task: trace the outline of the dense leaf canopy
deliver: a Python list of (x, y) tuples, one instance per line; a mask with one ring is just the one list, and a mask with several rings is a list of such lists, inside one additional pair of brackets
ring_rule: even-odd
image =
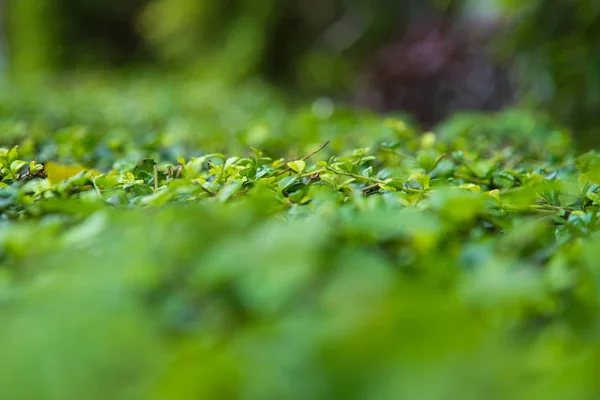
[(196, 398), (299, 399), (449, 399), (590, 399), (598, 394), (597, 369), (600, 285), (599, 261), (600, 154), (576, 154), (567, 132), (531, 114), (515, 111), (484, 115), (458, 115), (429, 132), (418, 132), (398, 116), (377, 116), (344, 109), (323, 98), (305, 107), (292, 107), (253, 82), (234, 89), (169, 79), (160, 82), (141, 79), (127, 83), (96, 80), (31, 89), (9, 88), (0, 92), (0, 361), (0, 385), (3, 397), (15, 399)]

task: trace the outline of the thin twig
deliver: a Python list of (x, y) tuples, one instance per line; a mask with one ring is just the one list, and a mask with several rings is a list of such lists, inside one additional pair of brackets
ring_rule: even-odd
[(505, 211), (512, 212), (530, 212), (547, 213), (554, 214), (558, 213), (562, 211), (572, 211), (572, 208), (563, 208), (555, 206), (547, 205), (529, 205), (520, 207), (511, 205), (501, 205), (500, 208)]
[[(328, 145), (330, 144), (330, 141), (326, 141), (325, 143), (316, 150), (300, 159), (301, 161), (305, 161), (311, 157), (315, 155), (321, 151)], [(279, 173), (275, 176), (279, 176), (288, 172), (292, 170), (289, 166)]]
[(215, 197), (216, 195), (217, 194), (203, 185), (199, 183), (198, 184), (202, 190), (206, 192), (206, 193), (210, 195), (208, 196)]
[[(328, 169), (324, 168), (320, 168), (320, 169), (315, 170), (302, 173), (297, 175), (298, 178), (311, 177), (314, 175), (319, 174), (326, 171)], [(313, 179), (315, 179), (314, 177)]]
[(301, 160), (305, 161), (311, 157), (315, 155), (321, 151), (327, 146), (330, 144), (330, 141), (326, 141), (322, 146), (308, 155), (304, 156)]
[(449, 157), (448, 156), (447, 154), (443, 154), (437, 158), (434, 163), (432, 167), (430, 168), (429, 173), (435, 169), (440, 163), (443, 160)]
[(100, 198), (103, 198), (102, 194), (96, 183), (96, 181), (95, 177), (92, 177), (91, 182), (92, 180), (93, 187), (94, 187), (96, 192)]
[(235, 194), (231, 197), (231, 200), (235, 200), (239, 198), (245, 194), (249, 191), (249, 188), (247, 187), (243, 189)]
[(376, 183), (365, 187), (361, 189), (363, 193), (364, 194), (368, 194), (366, 193), (372, 190), (377, 190), (380, 188), (380, 184), (378, 183)]
[(309, 178), (306, 182), (306, 185), (308, 185), (314, 181), (319, 180), (320, 178), (320, 174), (319, 172), (315, 172), (311, 174)]
[(157, 191), (158, 189), (158, 168), (155, 164), (153, 168), (154, 170), (154, 191)]
[(491, 184), (490, 180), (486, 179), (482, 179), (474, 176), (469, 176), (462, 174), (456, 173), (455, 172), (454, 177), (460, 179), (473, 183), (481, 185), (489, 185)]
[[(327, 167), (328, 170), (336, 174), (346, 176), (352, 177), (356, 179), (361, 180), (365, 182), (371, 182), (378, 185), (383, 186), (388, 184), (384, 181), (379, 179), (373, 178), (351, 173), (336, 170), (330, 167)], [(420, 194), (424, 193), (424, 191), (418, 189), (408, 188), (403, 186), (400, 188), (395, 188), (403, 191), (407, 193)]]

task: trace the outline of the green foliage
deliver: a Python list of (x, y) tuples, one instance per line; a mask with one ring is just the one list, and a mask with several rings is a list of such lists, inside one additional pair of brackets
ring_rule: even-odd
[(6, 35), (9, 41), (9, 48), (13, 50), (9, 56), (9, 64), (13, 70), (19, 74), (30, 76), (34, 74), (46, 74), (57, 66), (60, 56), (56, 40), (59, 28), (62, 23), (56, 16), (51, 2), (46, 0), (36, 1), (24, 0), (26, 1), (10, 1), (2, 3), (0, 16), (5, 24), (3, 22), (3, 35)]
[(508, 28), (507, 33), (500, 38), (499, 44), (507, 57), (514, 58), (516, 75), (523, 100), (531, 105), (549, 110), (553, 116), (577, 131), (583, 145), (589, 147), (598, 145), (598, 109), (600, 105), (599, 91), (600, 87), (600, 57), (596, 47), (600, 36), (600, 5), (594, 0), (573, 1), (565, 0), (541, 0), (524, 3), (510, 0), (501, 0), (514, 17)]
[(349, 84), (349, 80), (365, 60), (398, 26), (403, 27), (411, 15), (433, 10), (435, 1), (384, 0), (370, 1), (360, 0), (351, 2), (335, 0), (325, 0), (318, 3), (305, 3), (295, 0), (236, 0), (226, 3), (210, 0), (153, 0), (144, 10), (140, 17), (144, 37), (162, 61), (178, 67), (185, 66), (190, 67), (196, 71), (213, 75), (220, 79), (237, 79), (256, 74), (265, 74), (299, 86), (303, 90), (343, 89)]
[(100, 70), (116, 66), (134, 67), (143, 64), (179, 72), (183, 71), (221, 81), (231, 82), (257, 75), (265, 76), (303, 90), (345, 90), (360, 69), (378, 46), (382, 45), (389, 36), (406, 25), (409, 18), (437, 10), (438, 1), (388, 0), (367, 1), (323, 0), (317, 3), (307, 3), (297, 0), (233, 0), (226, 2), (214, 0), (57, 0), (6, 0), (7, 37), (10, 43), (9, 66), (13, 77), (31, 78), (32, 74), (67, 71)]
[(397, 117), (383, 118), (337, 108), (327, 118), (310, 107), (290, 108), (252, 84), (235, 90), (173, 81), (141, 81), (107, 86), (99, 79), (76, 85), (48, 85), (41, 89), (8, 88), (0, 96), (1, 151), (0, 156), (0, 386), (3, 397), (18, 399), (188, 399), (237, 398), (327, 399), (331, 398), (532, 399), (593, 399), (599, 391), (595, 369), (598, 354), (599, 298), (600, 156), (594, 152), (577, 155), (566, 132), (525, 112), (457, 116), (432, 132), (420, 133)]

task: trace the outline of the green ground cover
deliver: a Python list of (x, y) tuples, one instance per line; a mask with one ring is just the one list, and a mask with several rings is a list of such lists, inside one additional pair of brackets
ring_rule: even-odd
[(600, 153), (577, 154), (568, 133), (540, 117), (514, 109), (496, 114), (458, 114), (429, 132), (420, 132), (401, 116), (380, 116), (336, 106), (325, 98), (305, 105), (290, 104), (280, 95), (254, 81), (233, 89), (171, 78), (116, 81), (98, 78), (33, 87), (3, 87), (0, 94), (0, 394), (6, 399), (275, 399), (538, 399), (594, 399), (600, 390), (598, 380), (600, 280), (599, 257)]

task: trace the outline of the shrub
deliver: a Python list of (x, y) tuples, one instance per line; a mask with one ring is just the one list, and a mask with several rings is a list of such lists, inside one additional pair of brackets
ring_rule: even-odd
[(598, 391), (595, 366), (598, 350), (598, 225), (600, 156), (594, 152), (576, 155), (567, 132), (524, 112), (457, 116), (432, 132), (419, 133), (397, 117), (384, 118), (340, 109), (323, 100), (305, 108), (287, 107), (255, 86), (242, 87), (235, 91), (174, 82), (113, 84), (91, 81), (81, 86), (51, 85), (33, 92), (14, 88), (1, 92), (0, 113), (3, 149), (0, 153), (0, 387), (5, 398), (89, 399), (308, 398), (545, 398), (593, 398)]

